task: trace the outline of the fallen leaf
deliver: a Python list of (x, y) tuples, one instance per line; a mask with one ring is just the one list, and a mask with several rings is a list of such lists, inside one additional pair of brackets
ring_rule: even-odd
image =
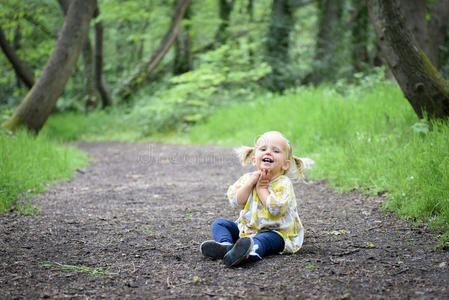
[(349, 231), (341, 230), (334, 230), (336, 231), (332, 231), (327, 234), (336, 235), (343, 235), (349, 233)]

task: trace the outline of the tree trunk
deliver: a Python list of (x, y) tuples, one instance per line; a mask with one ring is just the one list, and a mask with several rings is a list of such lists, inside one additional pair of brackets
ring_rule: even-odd
[(430, 21), (428, 25), (428, 30), (429, 38), (430, 42), (428, 43), (425, 51), (433, 65), (438, 69), (440, 68), (440, 56), (441, 48), (444, 44), (448, 25), (449, 21), (449, 0), (439, 0), (432, 8), (432, 12)]
[(400, 10), (399, 2), (396, 0), (367, 0), (370, 17), (375, 29), (377, 38), (389, 67), (395, 77), (405, 96), (408, 100), (419, 118), (429, 117), (430, 118), (447, 118), (449, 115), (449, 86), (432, 64), (424, 53), (417, 45), (417, 43), (410, 31), (408, 30)]
[(194, 51), (195, 54), (199, 53), (203, 53), (217, 48), (228, 40), (229, 36), (227, 29), (229, 26), (230, 17), (234, 6), (234, 0), (218, 0), (220, 23), (214, 37), (214, 40), (208, 44)]
[(178, 34), (180, 24), (182, 20), (186, 10), (191, 0), (181, 0), (178, 4), (175, 10), (174, 14), (172, 18), (171, 25), (164, 38), (149, 61), (142, 64), (138, 69), (125, 83), (116, 93), (118, 95), (123, 99), (128, 99), (132, 93), (136, 90), (138, 86), (148, 78), (150, 74), (154, 71), (168, 51), (171, 46), (174, 42)]
[(67, 15), (67, 12), (71, 3), (72, 0), (57, 0), (64, 15)]
[(290, 33), (293, 27), (293, 11), (289, 4), (290, 0), (274, 0), (272, 6), (271, 16), (270, 18), (266, 48), (266, 61), (271, 66), (272, 72), (267, 77), (267, 87), (272, 90), (281, 92), (289, 86), (291, 82), (291, 75), (289, 69), (289, 45)]
[[(173, 67), (173, 71), (174, 75), (178, 75), (192, 70), (192, 59), (190, 47), (190, 25), (180, 25), (179, 33), (176, 39), (175, 46), (175, 55)], [(184, 19), (190, 20), (190, 5), (186, 10), (184, 15)], [(175, 3), (177, 6), (181, 0), (176, 0)]]
[[(17, 54), (17, 51), (21, 49), (21, 45), (20, 45), (22, 37), (21, 31), (20, 29), (20, 25), (18, 24), (15, 29), (14, 31), (14, 35), (13, 40), (12, 47)], [(23, 81), (21, 79), (19, 74), (15, 70), (16, 78), (16, 85), (17, 89), (20, 89), (22, 86)], [(25, 66), (26, 69), (29, 70), (28, 66)]]
[(0, 26), (0, 46), (8, 59), (12, 65), (16, 73), (29, 89), (31, 89), (35, 82), (33, 76), (26, 68), (17, 55), (14, 50), (9, 44), (3, 31)]
[(319, 29), (317, 39), (314, 62), (315, 62), (315, 66), (313, 72), (306, 76), (305, 83), (309, 83), (318, 84), (323, 81), (335, 78), (335, 66), (338, 65), (336, 61), (335, 55), (339, 42), (341, 27), (340, 23), (344, 1), (326, 0), (320, 0), (319, 5), (320, 10), (319, 21)]
[(405, 23), (407, 28), (413, 35), (420, 48), (424, 50), (426, 46), (429, 42), (429, 38), (427, 30), (426, 11), (426, 0), (400, 0), (400, 4), (404, 17)]
[[(102, 77), (103, 63), (103, 26), (101, 21), (96, 23), (95, 24), (95, 44), (93, 52), (89, 37), (87, 37), (85, 43), (82, 54), (83, 60), (83, 89), (85, 100), (86, 112), (89, 106), (97, 107), (97, 95), (100, 95), (102, 103), (102, 109), (112, 104), (112, 100), (110, 94), (106, 88)], [(65, 16), (66, 14), (71, 0), (57, 0)], [(94, 13), (94, 17), (97, 18), (100, 12), (98, 6), (97, 7)]]
[[(101, 21), (95, 24), (95, 37), (94, 60), (94, 70), (95, 86), (99, 93), (102, 101), (102, 108), (112, 105), (112, 100), (110, 94), (106, 88), (102, 77), (103, 71), (103, 26)], [(98, 14), (99, 12), (98, 8), (97, 10)]]
[[(254, 0), (248, 0), (247, 7), (247, 11), (249, 19), (249, 24), (252, 24), (254, 21)], [(249, 47), (248, 53), (249, 57), (249, 61), (250, 65), (253, 65), (254, 63), (254, 53), (252, 47)], [(250, 46), (253, 42), (253, 38), (252, 38), (251, 34), (249, 34), (248, 39), (248, 43)]]
[[(85, 41), (82, 52), (83, 66), (83, 73), (82, 71), (83, 79), (83, 99), (86, 112), (88, 111), (89, 107), (97, 107), (97, 90), (95, 85), (94, 76), (93, 56), (92, 45), (88, 35)], [(72, 0), (57, 0), (63, 13), (66, 17), (71, 1)]]
[(48, 61), (38, 80), (11, 118), (1, 126), (7, 129), (14, 130), (23, 125), (37, 134), (43, 126), (55, 105), (75, 67), (77, 61), (80, 55), (85, 40), (87, 36), (90, 22), (97, 4), (95, 0), (73, 0), (70, 6), (58, 39), (53, 52)]
[(438, 0), (433, 6), (431, 10), (430, 21), (427, 23), (427, 15), (426, 0), (401, 0), (401, 8), (404, 14), (404, 18), (408, 28), (412, 33), (420, 48), (425, 52), (429, 59), (438, 70), (440, 63), (440, 51), (445, 39), (447, 27), (449, 20), (449, 0)]
[(354, 72), (359, 72), (363, 71), (363, 64), (369, 64), (369, 57), (367, 47), (369, 40), (368, 26), (369, 20), (366, 2), (358, 0), (352, 0), (355, 12), (354, 20), (352, 26), (352, 63)]
[(220, 24), (216, 32), (214, 45), (221, 45), (225, 43), (228, 37), (228, 34), (227, 29), (229, 26), (230, 16), (233, 9), (234, 4), (234, 0), (218, 0), (219, 8)]
[(95, 106), (96, 100), (96, 91), (94, 81), (93, 53), (90, 39), (87, 37), (84, 43), (84, 46), (82, 51), (83, 67), (83, 87), (84, 101), (86, 108), (89, 106)]

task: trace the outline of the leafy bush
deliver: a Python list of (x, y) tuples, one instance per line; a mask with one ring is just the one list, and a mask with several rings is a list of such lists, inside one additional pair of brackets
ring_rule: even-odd
[(131, 115), (132, 119), (139, 120), (144, 137), (156, 132), (188, 129), (194, 124), (207, 118), (216, 108), (237, 100), (251, 98), (259, 87), (257, 82), (267, 74), (270, 70), (269, 66), (262, 62), (257, 63), (252, 61), (249, 52), (251, 47), (255, 47), (255, 44), (244, 47), (224, 45), (214, 51), (210, 51), (201, 56), (201, 65), (194, 70), (170, 79), (168, 88), (157, 91), (152, 96), (146, 96), (144, 91), (137, 96), (138, 100)]

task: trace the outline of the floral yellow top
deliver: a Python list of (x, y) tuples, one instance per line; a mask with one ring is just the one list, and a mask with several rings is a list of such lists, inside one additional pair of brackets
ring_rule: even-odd
[(295, 253), (302, 247), (304, 232), (300, 218), (297, 212), (295, 196), (292, 183), (288, 177), (284, 175), (279, 176), (275, 178), (270, 182), (268, 187), (269, 195), (266, 202), (266, 208), (261, 202), (255, 188), (253, 190), (244, 206), (239, 206), (237, 202), (237, 191), (248, 179), (251, 173), (246, 173), (227, 189), (227, 196), (233, 208), (241, 209), (239, 217), (237, 221), (241, 237), (254, 235), (260, 232), (268, 230), (272, 230), (280, 234), (284, 240), (285, 244), (284, 252), (289, 253)]

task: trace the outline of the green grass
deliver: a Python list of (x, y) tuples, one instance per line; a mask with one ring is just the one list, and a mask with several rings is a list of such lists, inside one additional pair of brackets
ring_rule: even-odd
[(92, 141), (117, 141), (130, 142), (139, 140), (140, 136), (139, 128), (133, 120), (125, 112), (115, 109), (106, 111), (97, 110), (87, 114), (72, 112), (68, 112), (52, 114), (42, 129), (41, 133), (58, 140), (65, 141), (73, 141), (77, 140)]
[(57, 263), (53, 264), (43, 264), (42, 267), (54, 269), (56, 270), (60, 270), (64, 272), (82, 273), (86, 273), (90, 275), (106, 275), (104, 276), (118, 275), (118, 273), (113, 273), (105, 271), (103, 268), (94, 268), (83, 266), (69, 265), (65, 265)]
[(383, 83), (370, 90), (364, 89), (349, 88), (345, 97), (337, 93), (335, 89), (326, 87), (314, 88), (301, 88), (286, 95), (260, 97), (250, 102), (235, 104), (218, 111), (206, 122), (193, 128), (190, 133), (191, 143), (212, 143), (229, 146), (252, 145), (257, 136), (268, 130), (279, 130), (290, 139), (297, 155), (314, 159), (317, 163), (308, 175), (316, 179), (328, 179), (331, 185), (342, 191), (357, 189), (367, 193), (386, 193), (387, 197), (385, 208), (396, 211), (399, 215), (418, 222), (428, 222), (432, 227), (441, 229), (448, 234), (449, 230), (449, 124), (445, 122), (420, 122), (396, 85)]
[[(34, 194), (45, 190), (46, 184), (65, 178), (73, 177), (73, 169), (86, 165), (87, 161), (87, 154), (76, 149), (70, 148), (54, 142), (49, 139), (44, 135), (39, 135), (37, 138), (23, 131), (19, 131), (15, 135), (11, 135), (4, 132), (0, 132), (0, 213), (9, 210), (12, 205), (14, 205), (19, 196), (26, 198), (30, 198)], [(19, 210), (25, 214), (31, 214), (39, 210), (26, 201), (19, 206)]]
[(182, 136), (178, 135), (177, 131), (154, 133), (148, 137), (143, 127), (143, 121), (139, 119), (140, 114), (130, 113), (123, 109), (114, 108), (114, 109), (105, 111), (97, 110), (86, 114), (74, 112), (67, 112), (52, 114), (45, 124), (40, 133), (59, 141), (75, 141), (79, 140), (86, 141), (95, 141), (99, 142), (104, 141), (131, 142), (154, 142), (187, 143), (186, 139)]

